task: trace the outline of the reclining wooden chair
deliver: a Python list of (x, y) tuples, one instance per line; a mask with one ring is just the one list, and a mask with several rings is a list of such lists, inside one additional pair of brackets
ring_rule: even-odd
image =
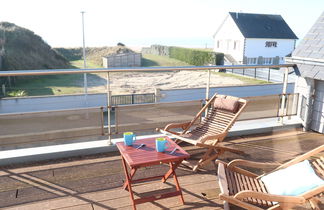
[[(215, 160), (218, 165), (218, 178), (221, 191), (220, 199), (224, 200), (224, 209), (229, 209), (228, 203), (248, 209), (291, 209), (296, 206), (304, 204), (308, 201), (313, 209), (320, 209), (319, 204), (320, 202), (318, 196), (323, 195), (324, 191), (324, 155), (319, 153), (324, 152), (324, 144), (302, 155), (297, 157), (282, 165), (273, 163), (263, 163), (236, 159), (227, 164), (219, 160)], [(270, 173), (260, 176), (238, 166), (253, 168), (265, 169), (271, 167), (277, 166), (277, 168)], [(292, 172), (291, 176), (286, 175)], [(292, 187), (294, 189), (288, 189)]]
[[(237, 152), (242, 152), (232, 148), (221, 146), (221, 143), (227, 135), (230, 129), (237, 119), (247, 104), (246, 100), (235, 97), (215, 94), (197, 114), (192, 121), (183, 123), (173, 123), (168, 125), (163, 129), (157, 129), (162, 133), (170, 136), (174, 138), (178, 141), (184, 141), (197, 146), (206, 148), (208, 149), (196, 165), (191, 165), (194, 172), (201, 166), (214, 160), (226, 151)], [(206, 109), (209, 109), (206, 116), (201, 121), (201, 116)], [(171, 129), (184, 129), (180, 132), (171, 131)]]

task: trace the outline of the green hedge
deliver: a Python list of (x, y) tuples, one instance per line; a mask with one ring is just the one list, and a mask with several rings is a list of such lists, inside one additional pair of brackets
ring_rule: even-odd
[(216, 53), (211, 51), (195, 49), (187, 48), (174, 47), (170, 47), (170, 58), (172, 58), (177, 59), (196, 66), (201, 66), (210, 64), (215, 65), (223, 65), (224, 54), (222, 53)]

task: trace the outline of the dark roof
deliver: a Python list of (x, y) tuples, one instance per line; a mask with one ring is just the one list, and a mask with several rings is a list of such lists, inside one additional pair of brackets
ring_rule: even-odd
[(324, 11), (309, 31), (293, 52), (291, 58), (286, 58), (286, 62), (297, 64), (297, 73), (302, 76), (305, 77), (316, 79), (324, 80)]
[(290, 28), (288, 25), (280, 15), (260, 14), (241, 13), (229, 12), (230, 16), (231, 16), (241, 32), (245, 38), (267, 38), (290, 39), (299, 39)]

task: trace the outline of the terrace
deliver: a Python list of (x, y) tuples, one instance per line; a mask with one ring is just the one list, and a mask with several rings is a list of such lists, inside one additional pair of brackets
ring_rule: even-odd
[[(0, 73), (0, 77), (95, 73), (105, 73), (107, 77), (106, 92), (99, 97), (101, 101), (100, 106), (82, 102), (84, 106), (71, 109), (64, 108), (58, 109), (50, 108), (53, 101), (47, 104), (49, 110), (0, 113), (0, 150), (1, 177), (0, 206), (9, 209), (131, 209), (129, 193), (121, 189), (124, 177), (120, 157), (114, 145), (120, 138), (123, 131), (134, 131), (142, 138), (160, 135), (153, 130), (157, 127), (162, 127), (171, 122), (180, 122), (192, 119), (202, 105), (203, 101), (217, 91), (222, 92), (221, 88), (210, 88), (210, 76), (212, 72), (230, 68), (226, 66), (205, 66), (201, 67), (181, 67), (157, 68), (65, 70), (23, 71), (8, 71)], [(264, 161), (274, 161), (283, 162), (322, 144), (324, 139), (323, 135), (311, 132), (305, 132), (301, 130), (302, 123), (297, 114), (305, 111), (298, 94), (289, 90), (288, 74), (294, 66), (290, 65), (250, 66), (230, 66), (231, 72), (238, 70), (245, 72), (263, 70), (272, 68), (283, 69), (282, 83), (275, 87), (277, 94), (250, 94), (258, 91), (259, 86), (252, 86), (250, 90), (239, 96), (249, 100), (249, 104), (232, 130), (228, 138), (229, 144), (246, 152), (250, 156), (243, 156), (227, 153), (220, 158), (226, 161), (236, 158)], [(112, 74), (126, 71), (140, 72), (182, 71), (206, 71), (206, 87), (202, 93), (186, 93), (186, 89), (180, 92), (187, 95), (183, 100), (173, 101), (162, 101), (168, 93), (162, 90), (148, 95), (133, 95), (125, 101), (115, 100), (111, 92)], [(185, 205), (181, 205), (176, 197), (138, 205), (138, 209), (154, 208), (191, 209), (195, 208), (212, 209), (223, 209), (222, 202), (218, 198), (218, 188), (215, 164), (210, 164), (195, 174), (189, 169), (182, 166), (177, 169), (180, 184), (184, 192)], [(163, 184), (157, 181), (147, 184), (138, 184), (135, 188), (135, 196), (142, 196), (153, 189), (157, 191), (168, 191), (174, 186), (169, 183)], [(161, 165), (154, 167), (148, 167), (139, 171), (137, 175), (142, 177), (160, 174), (167, 166)], [(183, 148), (191, 154), (191, 160), (195, 161), (203, 150), (184, 144)], [(39, 103), (40, 98), (28, 98), (33, 106)], [(228, 88), (228, 95), (239, 94)], [(136, 104), (136, 100), (143, 102), (147, 101), (151, 103)], [(83, 99), (95, 97), (88, 93)], [(132, 104), (124, 105), (130, 99)], [(191, 96), (197, 94), (197, 99)]]

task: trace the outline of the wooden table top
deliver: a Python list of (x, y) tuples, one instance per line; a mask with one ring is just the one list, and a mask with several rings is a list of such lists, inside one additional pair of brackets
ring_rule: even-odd
[[(138, 140), (136, 140), (132, 146), (125, 146), (124, 142), (120, 142), (116, 143), (117, 146), (121, 154), (127, 162), (129, 166), (134, 167), (140, 166), (139, 167), (159, 164), (164, 163), (174, 162), (189, 158), (190, 156), (189, 154), (173, 141), (167, 137), (165, 137), (168, 141), (170, 143), (170, 147), (163, 152), (156, 152), (155, 139), (157, 138), (149, 138)], [(142, 144), (145, 144), (145, 146), (138, 149), (135, 149)], [(172, 154), (169, 153), (176, 148), (178, 149)]]

